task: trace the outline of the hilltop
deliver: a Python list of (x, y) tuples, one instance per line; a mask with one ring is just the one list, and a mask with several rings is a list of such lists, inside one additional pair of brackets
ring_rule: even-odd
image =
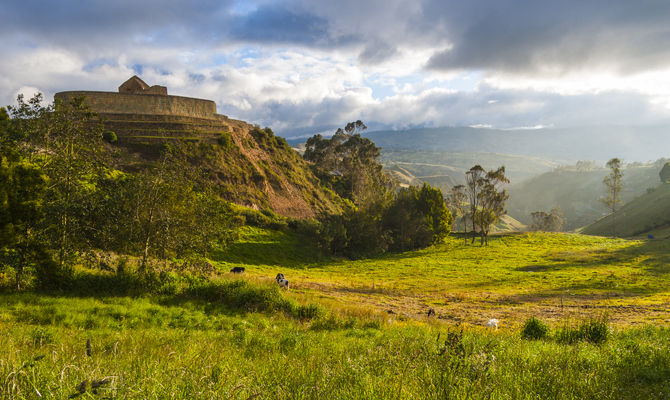
[(155, 160), (165, 145), (173, 141), (188, 144), (191, 162), (199, 164), (217, 184), (219, 193), (226, 200), (257, 209), (269, 209), (281, 215), (302, 218), (313, 217), (322, 211), (337, 212), (341, 200), (337, 195), (323, 188), (302, 157), (291, 148), (284, 138), (275, 136), (270, 128), (265, 129), (216, 113), (216, 104), (210, 100), (168, 95), (168, 88), (161, 86), (149, 86), (136, 75), (120, 85), (117, 92), (76, 91), (60, 92), (55, 95), (55, 101), (66, 102), (83, 97), (85, 104), (102, 119), (108, 140), (114, 146), (118, 167), (127, 170), (136, 170)]

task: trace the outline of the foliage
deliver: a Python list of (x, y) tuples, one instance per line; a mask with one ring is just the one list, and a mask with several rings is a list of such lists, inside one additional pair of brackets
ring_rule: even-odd
[(470, 218), (472, 222), (473, 230), (472, 242), (474, 242), (478, 226), (482, 245), (488, 244), (488, 237), (491, 226), (497, 222), (506, 212), (505, 207), (508, 196), (506, 190), (501, 187), (505, 184), (510, 182), (505, 175), (505, 167), (501, 166), (496, 170), (491, 170), (487, 172), (479, 165), (476, 165), (466, 172), (466, 181), (467, 193), (470, 203)]
[(402, 251), (425, 247), (442, 241), (450, 233), (452, 217), (445, 204), (441, 191), (425, 183), (421, 188), (415, 187), (404, 188), (397, 192), (392, 201), (387, 207), (374, 209), (361, 209), (350, 203), (341, 215), (324, 215), (320, 216), (321, 228), (318, 233), (321, 246), (333, 254), (356, 258), (385, 253), (387, 250)]
[(666, 162), (663, 166), (659, 173), (659, 176), (662, 183), (670, 183), (670, 162)]
[(610, 174), (604, 178), (603, 182), (606, 186), (607, 192), (606, 196), (599, 200), (608, 207), (613, 214), (616, 210), (617, 206), (621, 203), (620, 195), (623, 189), (623, 185), (622, 181), (623, 177), (622, 164), (618, 158), (613, 158), (608, 161), (606, 165), (610, 170)]
[(361, 210), (348, 201), (342, 214), (325, 214), (320, 216), (321, 227), (318, 232), (320, 246), (333, 254), (345, 256), (352, 258), (360, 258), (371, 255), (384, 253), (388, 248), (390, 239), (382, 224), (380, 215)]
[(467, 204), (468, 196), (464, 185), (453, 185), (446, 199), (448, 209), (452, 212), (454, 224), (460, 221), (463, 227), (463, 231), (467, 231), (468, 203)]
[(225, 149), (229, 148), (233, 144), (231, 132), (221, 132), (217, 138), (217, 143)]
[(340, 129), (329, 139), (324, 138), (320, 135), (316, 135), (308, 139), (303, 157), (308, 161), (312, 162), (316, 174), (322, 182), (342, 197), (351, 201), (359, 208), (376, 208), (388, 201), (394, 183), (384, 172), (379, 159), (381, 150), (371, 140), (361, 137), (360, 133), (367, 128), (360, 120), (347, 124), (344, 130)]
[[(150, 256), (168, 257), (207, 256), (212, 249), (225, 247), (234, 237), (233, 230), (239, 223), (228, 203), (220, 199), (203, 171), (194, 160), (188, 143), (178, 142), (163, 145), (157, 161), (134, 173), (117, 171), (104, 146), (102, 128), (97, 118), (86, 106), (82, 97), (67, 104), (57, 103), (43, 107), (41, 94), (26, 102), (19, 95), (17, 107), (9, 107), (9, 115), (2, 113), (0, 142), (3, 152), (1, 167), (3, 206), (0, 231), (6, 236), (0, 254), (14, 269), (18, 288), (26, 268), (33, 272), (40, 287), (60, 287), (59, 279), (66, 280), (78, 255), (96, 248), (142, 255), (143, 267)], [(57, 252), (58, 265), (51, 263), (47, 245)]]
[(397, 193), (394, 200), (384, 213), (384, 225), (391, 233), (392, 249), (402, 251), (424, 247), (441, 242), (450, 232), (453, 220), (450, 212), (446, 206), (441, 190), (424, 183), (421, 188), (414, 187), (404, 188)]
[(540, 231), (557, 232), (562, 230), (565, 220), (561, 211), (560, 207), (556, 207), (548, 214), (543, 211), (537, 211), (532, 213), (531, 216), (533, 223), (531, 229), (536, 231)]
[(104, 131), (102, 134), (102, 136), (103, 140), (111, 144), (113, 144), (117, 142), (118, 140), (116, 133), (112, 131)]
[(547, 338), (549, 332), (549, 328), (544, 322), (534, 317), (532, 317), (526, 321), (521, 332), (521, 337), (525, 339), (531, 339), (535, 340)]
[(596, 344), (603, 344), (610, 336), (607, 316), (604, 315), (599, 318), (593, 318), (583, 321), (577, 326), (571, 325), (567, 323), (556, 333), (556, 339), (561, 343), (573, 344), (579, 341), (587, 341)]

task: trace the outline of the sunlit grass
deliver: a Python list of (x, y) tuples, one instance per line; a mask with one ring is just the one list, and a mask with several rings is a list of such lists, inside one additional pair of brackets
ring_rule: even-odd
[(491, 317), (504, 317), (507, 326), (517, 327), (524, 318), (530, 315), (541, 315), (553, 321), (572, 315), (590, 315), (610, 312), (613, 324), (625, 324), (656, 321), (670, 323), (670, 244), (663, 242), (634, 241), (569, 234), (530, 233), (495, 237), (487, 248), (453, 237), (442, 244), (422, 250), (357, 261), (329, 259), (314, 251), (310, 244), (301, 243), (299, 236), (272, 231), (248, 231), (244, 233), (242, 241), (227, 253), (219, 255), (225, 266), (244, 265), (250, 276), (260, 279), (271, 279), (280, 271), (291, 281), (292, 291), (319, 298), (328, 298), (338, 303), (368, 307), (416, 317), (433, 307), (444, 320), (479, 324)]

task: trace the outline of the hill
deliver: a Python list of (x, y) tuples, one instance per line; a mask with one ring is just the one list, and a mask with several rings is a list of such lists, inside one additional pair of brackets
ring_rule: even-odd
[(168, 143), (178, 141), (187, 145), (191, 162), (199, 164), (208, 176), (218, 184), (219, 194), (227, 200), (257, 209), (267, 208), (281, 215), (301, 218), (312, 217), (322, 211), (338, 211), (341, 199), (331, 191), (324, 190), (304, 160), (290, 147), (285, 139), (277, 136), (268, 128), (263, 129), (216, 113), (216, 104), (210, 100), (168, 95), (168, 88), (161, 86), (150, 86), (135, 75), (118, 87), (118, 92), (72, 91), (55, 93), (55, 103), (73, 103), (82, 102), (100, 117), (110, 142), (114, 143), (118, 167), (127, 170), (136, 170), (155, 160)]
[(595, 235), (629, 237), (645, 237), (650, 234), (658, 238), (670, 238), (670, 184), (664, 184), (652, 191), (636, 198), (626, 203), (613, 214), (608, 215), (585, 227), (582, 232), (586, 234)]
[[(606, 207), (598, 201), (605, 194), (605, 187), (602, 180), (610, 171), (604, 168), (582, 171), (572, 167), (566, 167), (545, 173), (518, 184), (511, 185), (508, 190), (510, 197), (507, 208), (509, 214), (523, 223), (531, 224), (530, 213), (537, 211), (548, 211), (559, 206), (567, 221), (563, 229), (570, 230), (587, 225), (601, 217), (607, 212)], [(622, 199), (624, 203), (632, 200), (660, 184), (658, 173), (664, 162), (659, 161), (655, 163), (628, 165), (624, 171)]]

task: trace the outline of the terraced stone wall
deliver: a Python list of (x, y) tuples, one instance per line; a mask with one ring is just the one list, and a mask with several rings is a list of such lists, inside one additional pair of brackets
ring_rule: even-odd
[(148, 115), (160, 115), (179, 116), (220, 120), (221, 116), (216, 113), (216, 106), (214, 101), (187, 97), (145, 94), (140, 95), (110, 92), (82, 91), (68, 91), (55, 94), (55, 99), (66, 102), (77, 96), (85, 96), (85, 102), (94, 111), (100, 114), (125, 114)]

